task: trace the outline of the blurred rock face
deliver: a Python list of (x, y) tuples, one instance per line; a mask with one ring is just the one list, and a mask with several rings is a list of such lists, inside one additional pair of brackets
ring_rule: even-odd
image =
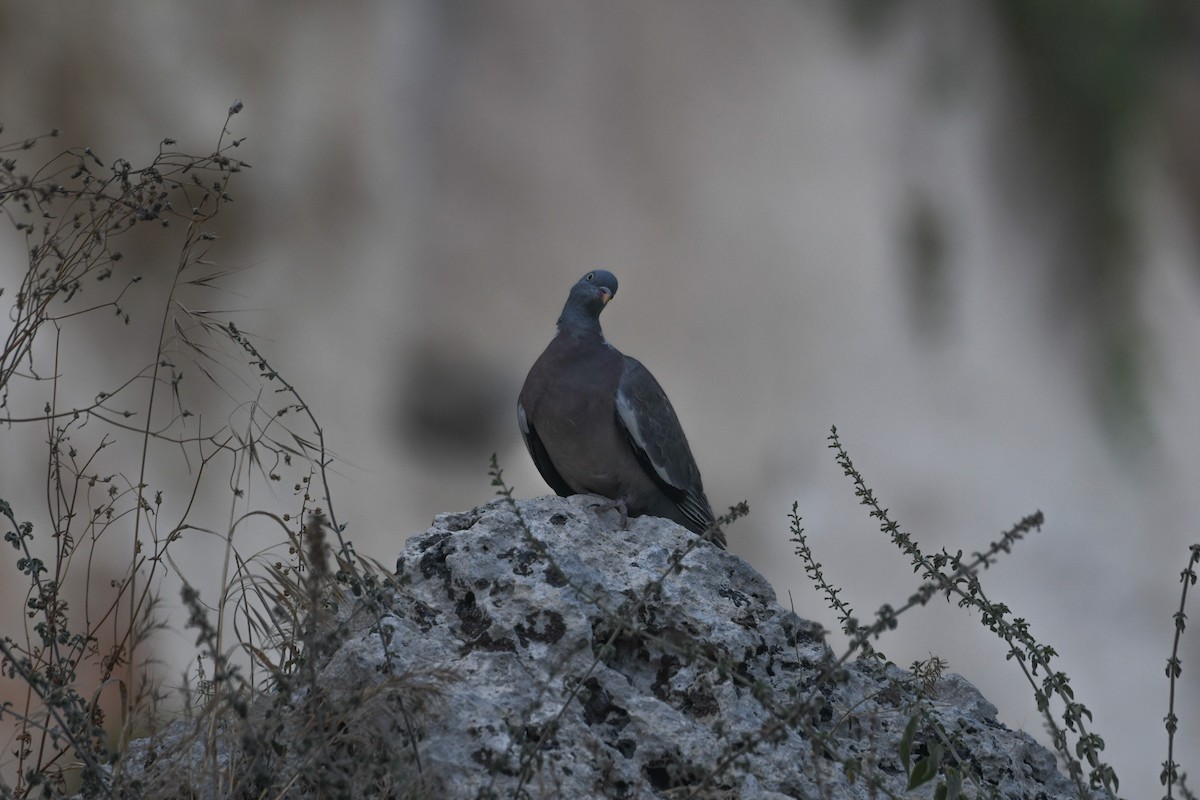
[[(422, 531), (436, 512), (468, 506), (488, 495), (487, 456), (496, 451), (521, 495), (546, 493), (516, 434), (514, 405), (521, 378), (549, 338), (569, 284), (591, 266), (613, 270), (623, 290), (604, 315), (608, 339), (649, 366), (673, 398), (717, 510), (747, 498), (755, 515), (729, 540), (803, 609), (818, 607), (787, 546), (785, 512), (796, 499), (821, 557), (864, 612), (910, 592), (909, 572), (874, 531), (824, 447), (829, 425), (837, 423), (859, 466), (905, 525), (928, 547), (976, 549), (1033, 507), (1047, 512), (1047, 532), (995, 573), (997, 595), (1024, 599), (1093, 708), (1117, 765), (1133, 794), (1149, 794), (1160, 758), (1135, 749), (1165, 713), (1156, 699), (1113, 690), (1159, 674), (1171, 608), (1166, 591), (1194, 534), (1200, 439), (1193, 417), (1200, 391), (1194, 242), (1153, 140), (1141, 144), (1129, 169), (1130, 229), (1138, 231), (1136, 288), (1153, 369), (1143, 374), (1150, 448), (1133, 454), (1115, 449), (1096, 415), (1091, 384), (1097, 330), (1061, 287), (1084, 249), (1068, 179), (1045, 140), (1000, 11), (937, 1), (856, 5), (858, 17), (837, 2), (740, 6), (719, 2), (567, 4), (542, 2), (362, 3), (346, 9), (281, 3), (81, 7), (55, 2), (6, 7), (0, 22), (5, 137), (58, 126), (65, 140), (138, 162), (169, 135), (198, 150), (214, 140), (230, 101), (247, 104), (233, 126), (254, 169), (240, 179), (215, 257), (233, 266), (254, 265), (213, 305), (250, 310), (240, 316), (317, 412), (343, 464), (336, 492), (358, 548), (385, 558), (400, 546), (391, 531)], [(906, 641), (913, 659), (937, 651), (1006, 709), (1032, 708), (1022, 687), (995, 685), (996, 654), (973, 646), (946, 651), (976, 635), (969, 622)], [(101, 324), (70, 339), (85, 395), (93, 376), (139, 369), (144, 356), (103, 345), (108, 329)], [(38, 497), (38, 476), (6, 453), (40, 453), (37, 431), (22, 444), (0, 431), (0, 487)], [(1148, 640), (1120, 665), (1095, 664), (1093, 638), (1116, 618)], [(11, 286), (22, 265), (16, 241), (0, 266), (0, 284)], [(1087, 585), (1064, 584), (1063, 575), (1088, 575)]]

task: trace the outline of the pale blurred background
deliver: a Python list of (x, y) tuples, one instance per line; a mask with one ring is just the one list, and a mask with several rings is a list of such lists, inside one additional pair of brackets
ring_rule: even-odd
[[(495, 451), (521, 497), (547, 493), (515, 429), (515, 397), (527, 369), (548, 341), (569, 285), (591, 267), (612, 269), (622, 288), (602, 319), (610, 342), (645, 362), (668, 391), (687, 431), (715, 508), (748, 499), (752, 516), (729, 532), (731, 550), (757, 566), (800, 614), (837, 626), (792, 554), (786, 515), (795, 500), (827, 576), (864, 618), (883, 602), (900, 605), (917, 585), (910, 568), (858, 505), (824, 441), (834, 423), (870, 486), (925, 549), (980, 550), (1023, 515), (1041, 508), (1048, 524), (983, 577), (985, 588), (1057, 649), (1129, 798), (1155, 797), (1165, 749), (1166, 667), (1187, 546), (1200, 537), (1200, 14), (1191, 2), (1077, 2), (920, 0), (376, 2), (0, 2), (0, 142), (59, 127), (62, 142), (148, 163), (165, 135), (196, 152), (211, 150), (230, 102), (246, 103), (230, 126), (253, 169), (236, 179), (215, 258), (242, 271), (223, 300), (314, 408), (341, 463), (334, 487), (338, 512), (358, 550), (387, 562), (439, 512), (469, 508), (491, 499), (486, 460)], [(998, 640), (958, 609), (939, 601), (906, 617), (881, 648), (901, 665), (935, 652), (984, 691), (1006, 722), (1046, 739), (1030, 692)], [(0, 430), (0, 497), (44, 509), (44, 429)], [(1185, 637), (1179, 762), (1200, 770), (1200, 632)], [(20, 243), (0, 233), (0, 285), (14, 289), (24, 265)], [(76, 351), (85, 374), (104, 375), (113, 355), (102, 337)], [(167, 663), (183, 670), (194, 636), (181, 631)], [(7, 561), (0, 582), (20, 587)]]

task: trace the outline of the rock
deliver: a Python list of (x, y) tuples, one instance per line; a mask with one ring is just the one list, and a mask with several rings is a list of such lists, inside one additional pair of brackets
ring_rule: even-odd
[[(543, 498), (516, 503), (528, 533), (506, 500), (438, 517), (428, 531), (409, 540), (397, 564), (396, 586), (385, 594), (381, 616), (358, 611), (341, 624), (347, 636), (320, 668), (317, 684), (344, 695), (357, 711), (340, 719), (338, 731), (377, 745), (353, 751), (376, 766), (373, 785), (435, 798), (805, 798), (932, 797), (936, 780), (909, 792), (899, 743), (909, 721), (924, 708), (928, 716), (912, 740), (912, 761), (926, 756), (939, 726), (979, 785), (966, 784), (971, 794), (1024, 800), (1079, 797), (1073, 784), (1057, 770), (1054, 756), (1025, 734), (1000, 725), (994, 708), (962, 677), (945, 674), (922, 697), (910, 673), (874, 660), (851, 661), (838, 671), (818, 626), (777, 605), (772, 588), (750, 565), (669, 521), (641, 516), (620, 530), (614, 513), (598, 516), (589, 506), (595, 497)], [(147, 743), (136, 743), (123, 762), (126, 772), (148, 779), (172, 761), (159, 750), (143, 771)], [(409, 703), (403, 715), (379, 687), (390, 673), (401, 695), (426, 675), (426, 701)], [(306, 795), (299, 780), (288, 797)], [(298, 769), (284, 757), (277, 770)]]

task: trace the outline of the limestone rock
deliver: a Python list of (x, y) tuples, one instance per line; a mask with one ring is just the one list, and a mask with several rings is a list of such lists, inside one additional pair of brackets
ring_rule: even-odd
[[(389, 786), (406, 785), (415, 798), (811, 798), (932, 797), (935, 781), (909, 792), (900, 754), (900, 736), (920, 707), (939, 723), (961, 760), (983, 783), (967, 786), (968, 794), (1025, 800), (1078, 797), (1074, 785), (1057, 770), (1054, 756), (1023, 732), (1010, 731), (996, 720), (996, 709), (961, 677), (946, 674), (921, 701), (908, 672), (870, 660), (850, 661), (835, 680), (828, 677), (835, 660), (816, 625), (779, 606), (769, 584), (744, 561), (666, 520), (641, 516), (619, 530), (615, 512), (599, 516), (589, 506), (595, 497), (541, 498), (516, 504), (529, 531), (502, 499), (466, 512), (439, 515), (430, 530), (409, 540), (397, 564), (397, 583), (380, 615), (346, 620), (347, 638), (320, 669), (321, 684), (353, 692), (394, 675), (440, 674), (435, 698), (400, 721), (394, 703), (372, 703), (358, 719), (396, 755)], [(922, 758), (937, 735), (927, 721), (913, 737), (912, 759)]]

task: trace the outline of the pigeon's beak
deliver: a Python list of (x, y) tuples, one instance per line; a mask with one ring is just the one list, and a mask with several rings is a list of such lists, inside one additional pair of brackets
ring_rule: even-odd
[(602, 302), (606, 305), (613, 297), (613, 293), (606, 288), (602, 287), (600, 289), (600, 295)]

